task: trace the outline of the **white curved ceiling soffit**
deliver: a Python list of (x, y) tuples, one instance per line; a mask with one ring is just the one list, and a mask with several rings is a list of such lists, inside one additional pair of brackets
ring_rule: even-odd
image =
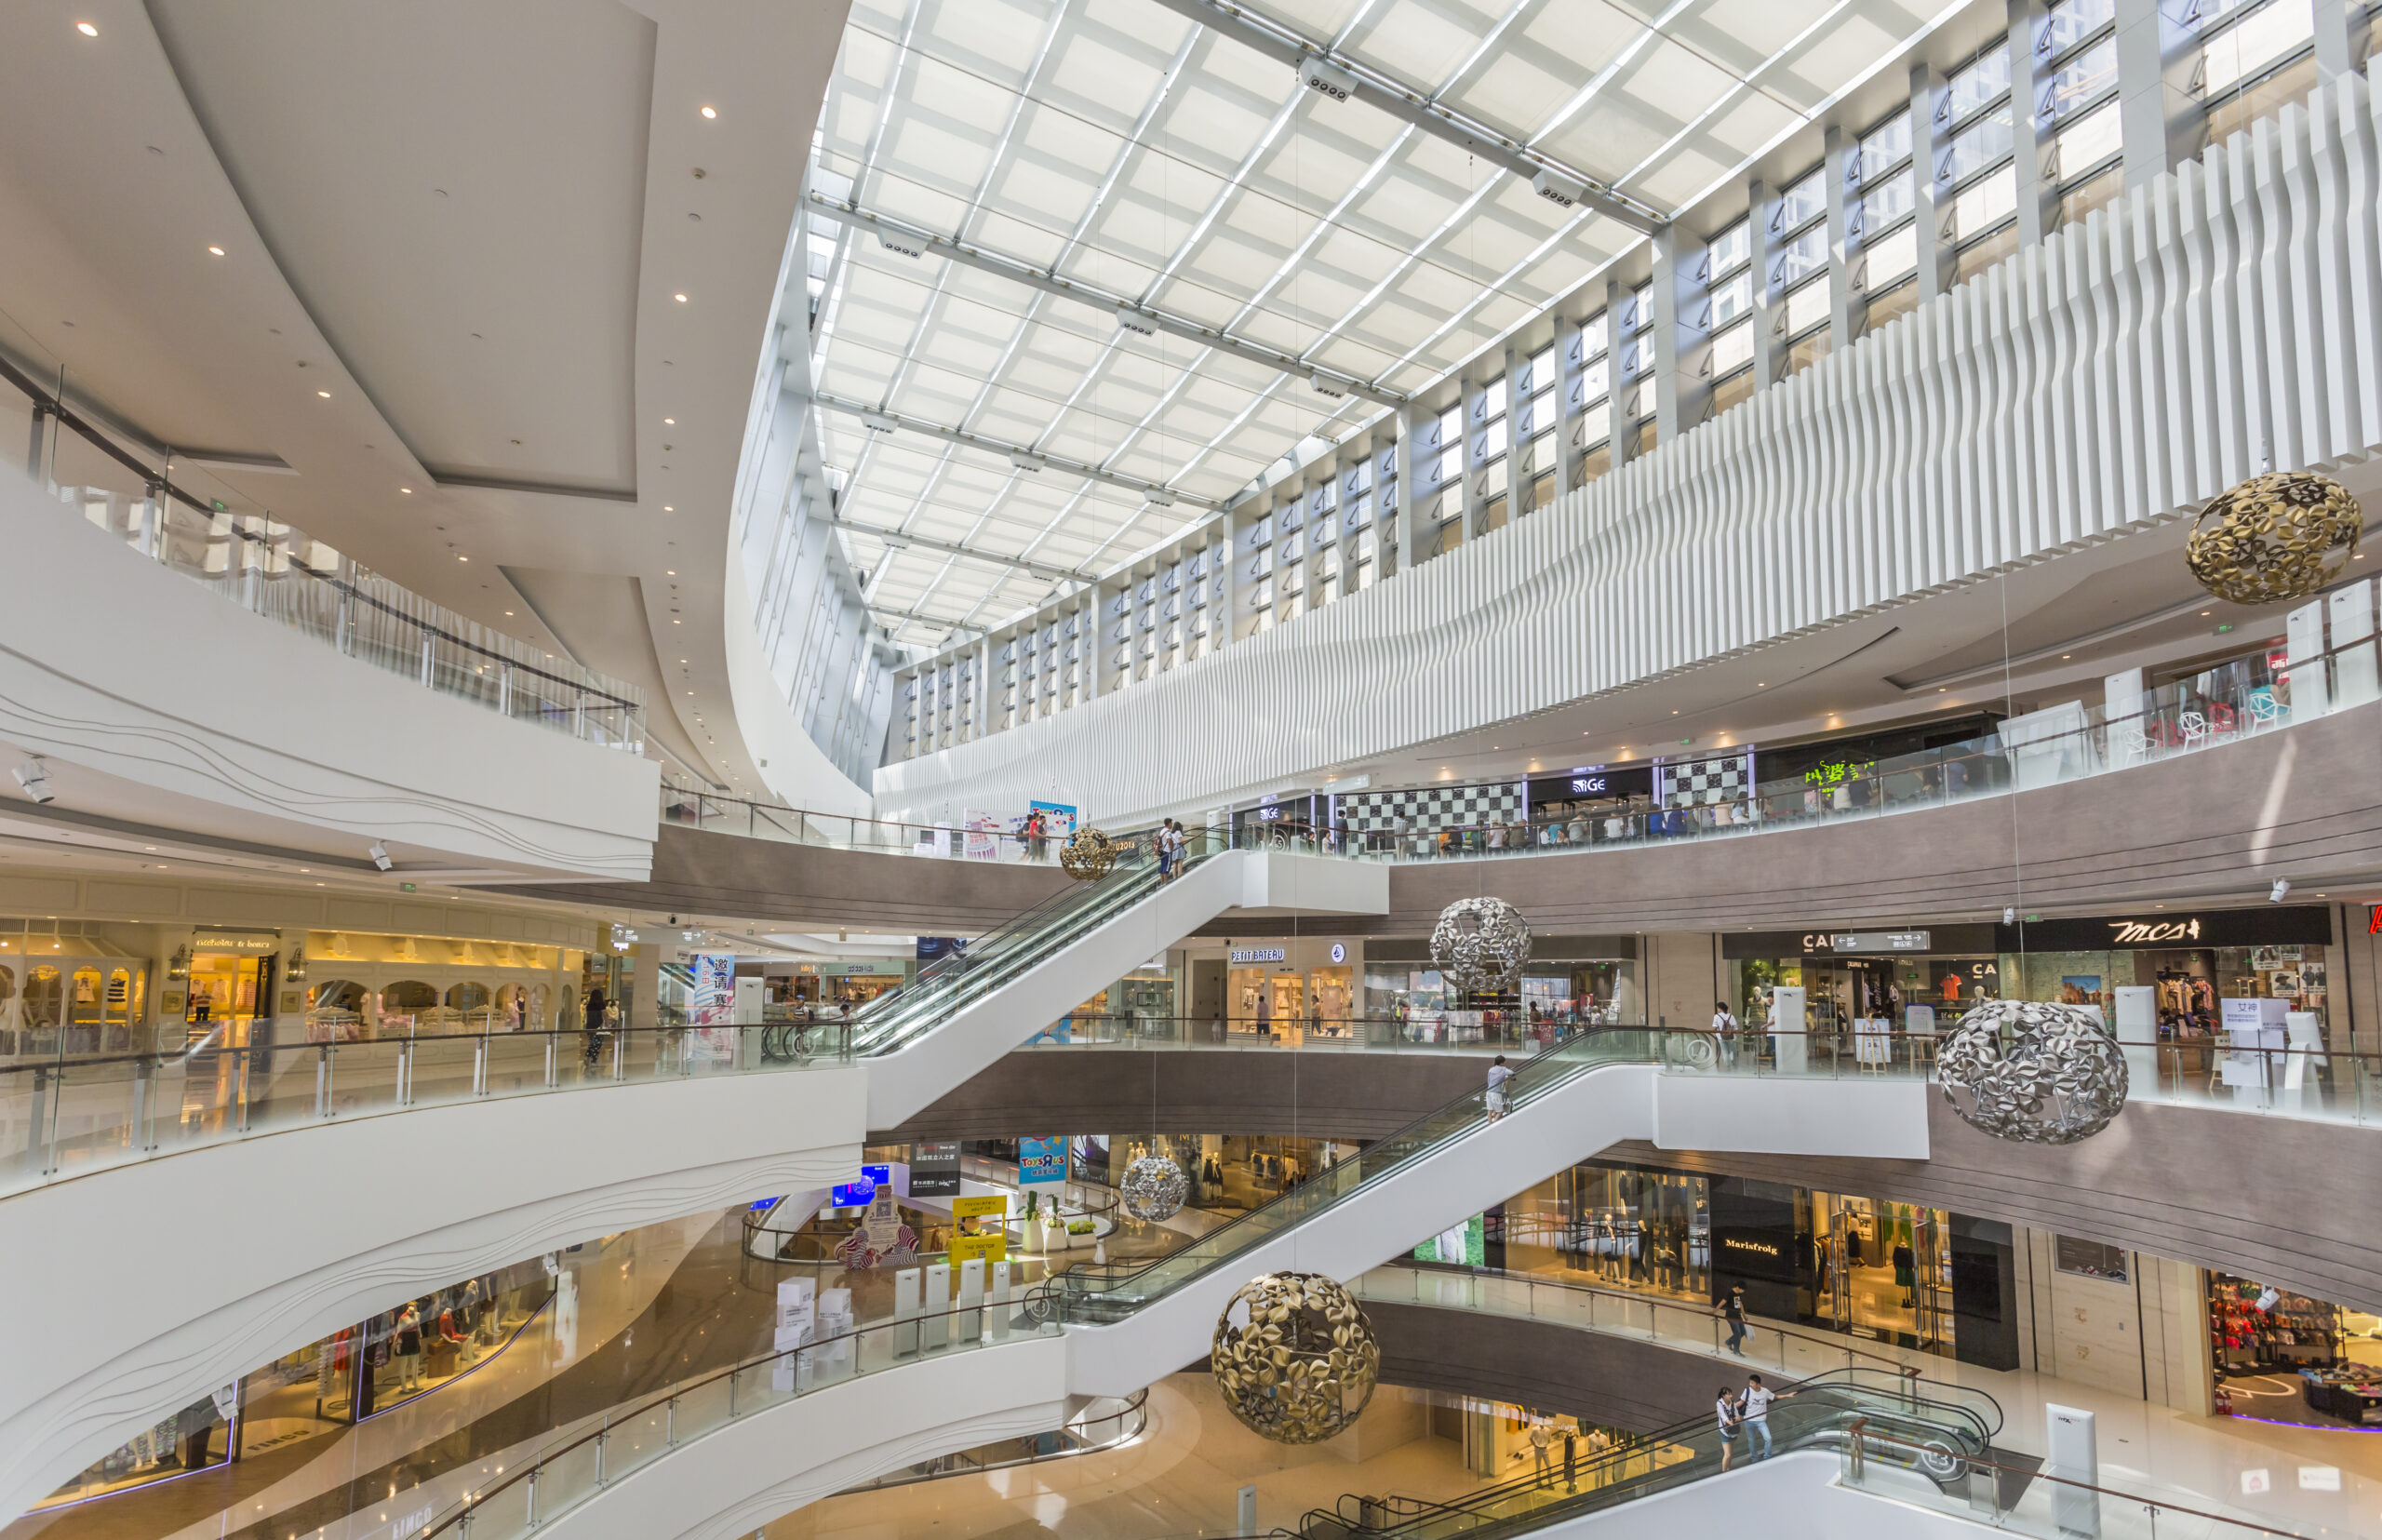
[[(814, 155), (813, 194), (1213, 328), (1397, 396), (1420, 391), (1557, 301), (1641, 237), (1620, 221), (1542, 200), (1525, 179), (1374, 107), (1303, 89), (1284, 63), (1192, 19), (1211, 0), (857, 0), (848, 22)], [(1740, 169), (1942, 20), (1927, 0), (1257, 0), (1237, 7), (1361, 64), (1666, 214)], [(976, 268), (891, 249), (866, 229), (814, 216), (810, 224), (816, 378), (823, 396), (1046, 452), (1221, 502), (1310, 437), (1339, 438), (1383, 409), (1355, 393), (1327, 397), (1300, 376), (1173, 336), (1124, 330), (1107, 312)], [(1154, 505), (1133, 492), (911, 432), (870, 433), (850, 409), (826, 409), (820, 429), (853, 552), (881, 618), (916, 646), (1039, 603), (1064, 579), (938, 549), (924, 540), (1069, 569), (1099, 569), (1206, 516), (1196, 504)]]
[[(658, 741), (718, 782), (759, 783), (732, 722), (720, 636), (727, 524), (750, 400), (813, 125), (846, 12), (842, 0), (522, 0), (494, 8), (462, 0), (347, 7), (283, 0), (39, 0), (0, 9), (0, 345), (66, 369), (71, 395), (143, 445), (174, 449), (177, 479), (243, 512), (270, 512), (464, 615), (647, 688)], [(61, 448), (60, 478), (107, 485), (108, 468), (70, 442)], [(596, 615), (555, 605), (592, 582), (607, 596)]]

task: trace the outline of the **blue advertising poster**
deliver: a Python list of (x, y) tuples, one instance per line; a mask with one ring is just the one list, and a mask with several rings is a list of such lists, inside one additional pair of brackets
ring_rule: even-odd
[(1068, 1141), (1063, 1136), (1044, 1138), (1023, 1138), (1020, 1142), (1020, 1185), (1024, 1186), (1063, 1184), (1066, 1179)]
[(865, 1207), (871, 1202), (877, 1187), (890, 1182), (890, 1167), (884, 1164), (863, 1165), (860, 1179), (853, 1183), (836, 1185), (832, 1188), (828, 1202), (831, 1207)]

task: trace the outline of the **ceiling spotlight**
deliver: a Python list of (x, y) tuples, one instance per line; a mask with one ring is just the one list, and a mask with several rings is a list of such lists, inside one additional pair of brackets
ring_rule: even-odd
[(2269, 895), (2269, 903), (2281, 904), (2286, 899), (2291, 891), (2291, 883), (2286, 878), (2277, 878), (2272, 885)]
[(95, 37), (99, 35), (98, 29), (94, 23), (87, 20), (75, 23), (75, 30), (87, 37)]
[(410, 495), (414, 489), (409, 487), (400, 487), (400, 494)]
[(384, 872), (394, 869), (394, 862), (390, 856), (384, 842), (376, 841), (370, 846), (368, 853), (378, 869)]
[(225, 254), (225, 249), (218, 246), (210, 246), (206, 249), (212, 255), (222, 258)]
[(317, 394), (319, 397), (327, 399), (330, 397), (331, 393), (327, 390), (318, 390)]
[(1008, 458), (1014, 468), (1024, 472), (1038, 474), (1043, 468), (1041, 461), (1025, 451), (1011, 451)]
[(672, 505), (663, 505), (662, 512), (668, 513), (674, 513), (676, 508)]
[(881, 411), (863, 409), (859, 415), (863, 427), (869, 431), (888, 435), (893, 434), (898, 427), (894, 418)]
[(1532, 187), (1538, 195), (1564, 208), (1573, 208), (1586, 194), (1586, 188), (1576, 181), (1548, 169), (1541, 169), (1532, 178)]
[(1360, 89), (1358, 78), (1348, 71), (1326, 60), (1305, 55), (1298, 61), (1299, 79), (1305, 87), (1338, 101), (1346, 101)]
[(28, 760), (14, 770), (14, 776), (27, 797), (35, 803), (45, 805), (56, 799), (47, 781), (44, 762), (38, 756)]
[(903, 235), (898, 235), (880, 226), (877, 233), (880, 245), (886, 249), (914, 259), (922, 259), (924, 247), (913, 238)]
[(716, 109), (709, 105), (705, 105), (700, 108), (700, 113), (703, 117), (708, 120), (716, 119), (718, 115)]
[(1120, 328), (1144, 337), (1156, 337), (1158, 329), (1156, 318), (1130, 302), (1117, 304), (1116, 311), (1116, 322)]

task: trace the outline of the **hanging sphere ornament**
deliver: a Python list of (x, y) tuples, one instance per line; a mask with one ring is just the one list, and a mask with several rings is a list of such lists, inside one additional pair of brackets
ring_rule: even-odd
[(1442, 911), (1432, 933), (1429, 949), (1434, 968), (1457, 990), (1464, 993), (1502, 993), (1517, 988), (1532, 940), (1531, 928), (1517, 909), (1499, 898), (1482, 897), (1456, 901)]
[(1112, 870), (1120, 853), (1118, 845), (1101, 829), (1084, 828), (1070, 835), (1061, 850), (1061, 865), (1076, 880), (1091, 881), (1104, 877)]
[(1369, 1320), (1343, 1284), (1321, 1274), (1287, 1272), (1260, 1276), (1235, 1292), (1219, 1319), (1210, 1356), (1214, 1379), (1226, 1406), (1240, 1423), (1265, 1439), (1287, 1444), (1314, 1444), (1349, 1428), (1367, 1405), (1377, 1384), (1381, 1350)]
[(1164, 1220), (1181, 1210), (1187, 1197), (1187, 1180), (1181, 1167), (1171, 1158), (1156, 1154), (1141, 1157), (1131, 1163), (1119, 1187), (1122, 1206), (1133, 1218), (1152, 1222)]
[(1971, 1009), (1944, 1040), (1937, 1057), (1937, 1075), (1947, 1102), (1965, 1122), (2001, 1139), (2050, 1145), (2074, 1144), (2103, 1131), (2124, 1106), (2129, 1089), (2128, 1066), (2118, 1044), (2089, 1010), (2054, 1003), (1989, 1000)]
[(2309, 472), (2276, 472), (2254, 476), (2214, 499), (2195, 520), (2185, 552), (2188, 568), (2207, 592), (2235, 603), (2256, 605), (2304, 597), (2328, 585), (2339, 576), (2362, 533), (2362, 508), (2355, 497), (2336, 481)]

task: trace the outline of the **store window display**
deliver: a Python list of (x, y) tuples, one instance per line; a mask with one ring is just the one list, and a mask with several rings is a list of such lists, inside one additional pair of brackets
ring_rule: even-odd
[(2204, 1275), (2216, 1407), (2219, 1413), (2318, 1426), (2382, 1426), (2382, 1342), (2374, 1337), (2382, 1321), (2266, 1282), (2211, 1270)]

